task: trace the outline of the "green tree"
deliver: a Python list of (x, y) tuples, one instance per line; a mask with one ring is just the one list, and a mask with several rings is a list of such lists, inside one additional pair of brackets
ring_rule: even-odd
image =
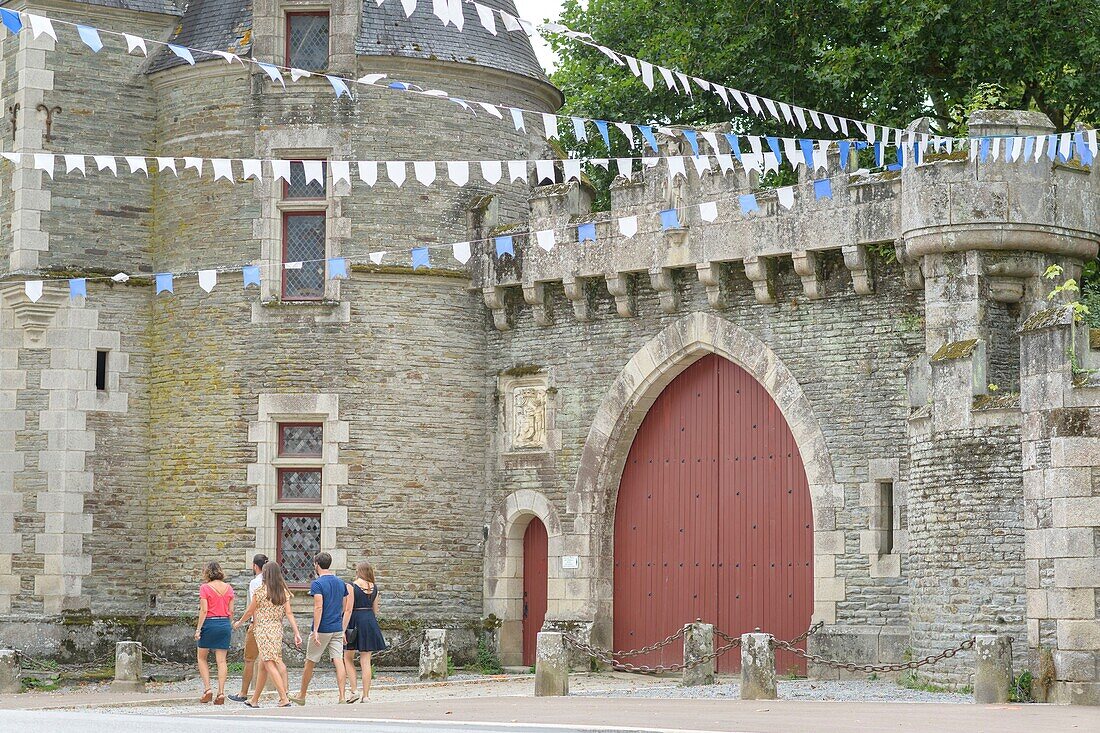
[[(732, 87), (832, 113), (899, 127), (919, 116), (932, 116), (943, 134), (964, 132), (966, 117), (975, 107), (1033, 108), (1047, 114), (1059, 130), (1071, 129), (1077, 122), (1096, 124), (1100, 107), (1100, 3), (1077, 0), (928, 0), (919, 3), (894, 0), (589, 0), (585, 8), (576, 0), (566, 0), (561, 21), (575, 29), (591, 33), (599, 43), (647, 60)], [(695, 125), (733, 120), (736, 130), (760, 134), (776, 129), (776, 123), (742, 115), (738, 107), (728, 111), (716, 95), (699, 91), (691, 98), (667, 91), (658, 75), (654, 92), (597, 50), (563, 37), (550, 39), (561, 60), (552, 80), (566, 93), (566, 113), (605, 119)]]

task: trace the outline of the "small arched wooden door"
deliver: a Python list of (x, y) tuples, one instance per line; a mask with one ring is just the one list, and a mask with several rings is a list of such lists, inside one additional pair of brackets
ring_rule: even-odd
[[(813, 540), (811, 500), (801, 457), (788, 424), (765, 388), (743, 369), (718, 355), (708, 355), (688, 367), (665, 388), (648, 412), (632, 444), (622, 476), (616, 506), (614, 537), (614, 648), (623, 651), (653, 644), (697, 618), (715, 624), (717, 629), (734, 637), (757, 628), (786, 640), (806, 630), (813, 612)], [(682, 644), (678, 641), (659, 651), (627, 660), (634, 663), (669, 664), (682, 661)], [(777, 653), (777, 671), (805, 673), (805, 662), (788, 652)], [(718, 660), (719, 671), (737, 671), (741, 656), (734, 650)]]
[(523, 597), (522, 650), (523, 664), (529, 666), (534, 665), (535, 661), (537, 636), (543, 625), (547, 609), (548, 563), (548, 535), (545, 526), (537, 517), (532, 517), (525, 531), (523, 541)]

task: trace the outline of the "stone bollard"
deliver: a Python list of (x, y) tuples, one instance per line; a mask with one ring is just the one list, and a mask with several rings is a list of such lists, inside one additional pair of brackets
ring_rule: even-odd
[(775, 652), (768, 634), (760, 633), (748, 633), (741, 636), (741, 675), (740, 696), (742, 700), (777, 699), (775, 660)]
[(133, 641), (116, 642), (115, 675), (112, 685), (112, 691), (137, 692), (145, 692), (145, 685), (142, 670), (142, 643)]
[(1011, 638), (1001, 634), (980, 634), (975, 636), (975, 666), (973, 684), (975, 704), (998, 704), (1008, 702), (1013, 680)]
[(714, 626), (698, 620), (685, 626), (683, 660), (685, 667), (682, 673), (682, 686), (688, 687), (714, 684), (715, 676), (716, 660), (712, 658), (705, 662), (693, 664), (702, 658), (713, 654), (715, 649)]
[(535, 696), (561, 696), (568, 695), (569, 679), (569, 662), (563, 634), (559, 632), (538, 632), (536, 648)]
[(22, 678), (20, 665), (17, 651), (10, 649), (0, 649), (0, 694), (19, 693), (22, 688)]
[(419, 679), (424, 680), (446, 680), (448, 676), (448, 660), (447, 633), (445, 629), (426, 629), (420, 650), (419, 665)]

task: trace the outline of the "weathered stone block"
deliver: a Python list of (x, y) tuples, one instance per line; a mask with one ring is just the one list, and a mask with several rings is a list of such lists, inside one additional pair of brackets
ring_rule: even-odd
[(713, 654), (715, 649), (714, 625), (697, 621), (688, 625), (684, 638), (683, 661), (685, 665), (682, 675), (682, 685), (686, 687), (714, 684), (716, 661), (713, 657), (703, 662), (698, 661)]
[(536, 651), (535, 696), (561, 696), (568, 695), (569, 687), (569, 662), (563, 634), (559, 632), (537, 632)]
[(419, 662), (419, 679), (424, 680), (445, 680), (448, 676), (448, 662), (447, 631), (443, 629), (427, 629), (424, 634), (424, 638), (421, 644)]
[(761, 633), (742, 634), (741, 655), (741, 675), (740, 696), (742, 700), (776, 699), (777, 695), (775, 661), (775, 654), (770, 635)]
[(978, 634), (976, 638), (974, 649), (975, 655), (975, 664), (973, 684), (975, 702), (981, 704), (998, 704), (1007, 702), (1013, 678), (1011, 642), (1008, 636), (992, 634)]
[(142, 646), (140, 642), (130, 641), (116, 642), (115, 663), (115, 675), (112, 685), (112, 690), (130, 692), (145, 692), (144, 679), (142, 673)]
[(0, 694), (6, 694), (17, 693), (21, 691), (21, 687), (22, 675), (17, 652), (10, 649), (0, 649)]

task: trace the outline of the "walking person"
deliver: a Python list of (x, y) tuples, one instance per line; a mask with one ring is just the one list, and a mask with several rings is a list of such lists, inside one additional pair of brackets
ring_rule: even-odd
[[(244, 702), (248, 699), (250, 684), (255, 672), (257, 656), (257, 646), (254, 634), (254, 623), (248, 626), (245, 637), (244, 650), (244, 663), (242, 674), (241, 691), (239, 695), (229, 694), (228, 699), (237, 702)], [(269, 559), (263, 554), (257, 554), (253, 557), (251, 566), (254, 577), (249, 581), (247, 601), (250, 609), (256, 592), (261, 586), (263, 582), (262, 569)]]
[[(379, 606), (379, 594), (372, 565), (364, 560), (356, 565), (356, 577), (353, 583), (348, 585), (353, 598), (352, 611), (348, 626), (344, 660), (349, 682), (349, 692), (348, 703), (365, 702), (369, 699), (372, 676), (372, 653), (383, 651), (386, 647), (377, 618)], [(355, 656), (358, 652), (363, 684), (361, 697), (357, 692), (357, 684), (355, 668)]]
[(257, 657), (256, 684), (251, 699), (244, 702), (249, 707), (258, 709), (260, 698), (268, 677), (272, 678), (279, 695), (279, 707), (289, 707), (291, 703), (288, 697), (287, 670), (282, 658), (282, 650), (284, 629), (283, 625), (284, 617), (289, 620), (294, 633), (295, 644), (300, 648), (302, 641), (290, 602), (292, 595), (287, 586), (280, 567), (277, 563), (268, 562), (263, 565), (262, 576), (263, 581), (243, 615), (233, 626), (237, 629), (245, 620), (254, 619), (249, 631), (254, 635)]
[(326, 652), (334, 664), (336, 674), (340, 703), (345, 703), (345, 670), (343, 658), (344, 634), (351, 612), (352, 604), (344, 602), (348, 594), (347, 585), (330, 571), (332, 560), (330, 553), (320, 552), (314, 557), (314, 571), (317, 577), (311, 583), (309, 593), (313, 596), (314, 602), (312, 629), (306, 649), (306, 655), (299, 694), (289, 700), (298, 705), (304, 705), (315, 666)]
[[(233, 588), (225, 581), (223, 572), (218, 562), (209, 562), (204, 569), (203, 576), (204, 582), (200, 587), (199, 595), (200, 599), (199, 614), (194, 637), (197, 645), (197, 665), (205, 690), (199, 702), (208, 703), (212, 700), (215, 705), (223, 705), (225, 701), (224, 689), (228, 673), (227, 658), (232, 629), (231, 625), (234, 597)], [(218, 693), (214, 696), (211, 687), (207, 652), (212, 649), (215, 653), (218, 676)]]

